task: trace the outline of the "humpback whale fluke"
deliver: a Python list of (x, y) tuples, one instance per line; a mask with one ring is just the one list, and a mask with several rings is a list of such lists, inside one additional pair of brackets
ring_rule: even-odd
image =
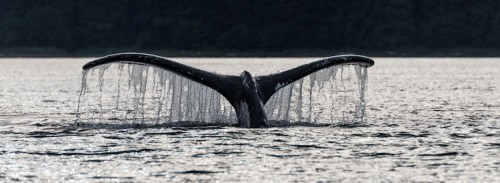
[(216, 91), (226, 98), (235, 110), (237, 117), (239, 126), (256, 128), (268, 126), (267, 118), (264, 107), (273, 94), (291, 83), (322, 69), (328, 68), (334, 66), (347, 64), (360, 65), (364, 67), (369, 67), (374, 65), (374, 61), (368, 57), (356, 55), (343, 55), (330, 57), (294, 68), (283, 72), (267, 75), (254, 77), (247, 71), (243, 71), (240, 76), (224, 75), (205, 71), (192, 67), (155, 55), (139, 53), (120, 53), (103, 57), (90, 62), (83, 66), (83, 70), (88, 70), (94, 67), (105, 64), (118, 62), (153, 66), (164, 69), (188, 79), (209, 87)]

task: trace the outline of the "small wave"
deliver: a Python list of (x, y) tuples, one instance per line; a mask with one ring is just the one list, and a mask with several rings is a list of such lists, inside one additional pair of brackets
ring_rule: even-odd
[(395, 153), (379, 152), (374, 152), (372, 153), (359, 153), (355, 154), (355, 156), (368, 157), (378, 157), (393, 156), (400, 155)]
[(185, 171), (176, 172), (174, 173), (181, 174), (209, 174), (220, 173), (224, 173), (221, 171), (215, 171), (199, 170), (189, 170)]
[(84, 123), (78, 122), (74, 124), (74, 127), (80, 128), (101, 129), (139, 129), (158, 128), (162, 128), (191, 127), (214, 127), (218, 128), (228, 126), (235, 126), (233, 125), (221, 123), (211, 123), (192, 121), (182, 121), (180, 122), (158, 123), (153, 124), (145, 123), (144, 124), (138, 123), (116, 123), (97, 122), (93, 123), (87, 122)]
[(328, 147), (326, 147), (321, 146), (310, 144), (289, 144), (287, 145), (292, 146), (298, 148), (316, 148), (323, 149)]
[(419, 154), (416, 156), (451, 156), (464, 155), (468, 155), (468, 153), (462, 152), (446, 152), (444, 153), (428, 154)]
[[(52, 151), (44, 152), (31, 152), (15, 151), (11, 153), (20, 154), (38, 155), (57, 156), (79, 156), (98, 155), (117, 155), (121, 154), (136, 153), (147, 152), (158, 151), (154, 149), (138, 149), (136, 150), (128, 150), (118, 151), (98, 152), (67, 152), (62, 153), (58, 152), (50, 152)], [(2, 152), (5, 153), (9, 153), (7, 152)]]
[(283, 155), (275, 154), (266, 154), (269, 156), (279, 158), (285, 158), (300, 157), (304, 155), (296, 154), (281, 154)]
[(122, 177), (106, 176), (94, 176), (91, 178), (96, 179), (127, 179), (127, 180), (131, 179), (135, 179), (135, 177)]
[(473, 137), (466, 134), (453, 133), (449, 135), (451, 136), (449, 137), (458, 138), (471, 138)]
[[(177, 122), (155, 123), (131, 123), (115, 121), (111, 121), (109, 122), (77, 122), (70, 126), (74, 128), (103, 129), (137, 129), (160, 128), (180, 128), (184, 127), (193, 128), (199, 128), (210, 127), (214, 128), (231, 127), (236, 127), (238, 125), (224, 122), (219, 123), (215, 122), (210, 123), (198, 121), (181, 121)], [(333, 124), (313, 122), (294, 122), (279, 120), (268, 120), (269, 127), (294, 127), (298, 126), (303, 127), (338, 127), (345, 128), (366, 127), (367, 125), (362, 123), (344, 124)]]

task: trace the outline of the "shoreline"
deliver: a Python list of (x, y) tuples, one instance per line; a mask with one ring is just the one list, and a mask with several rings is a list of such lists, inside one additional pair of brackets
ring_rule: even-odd
[(400, 50), (390, 50), (386, 51), (353, 49), (337, 50), (305, 49), (292, 49), (277, 51), (251, 50), (250, 51), (234, 50), (202, 50), (198, 51), (192, 50), (147, 49), (95, 49), (81, 50), (70, 52), (57, 48), (0, 48), (0, 58), (22, 58), (20, 57), (31, 58), (35, 57), (42, 58), (56, 58), (79, 57), (99, 57), (115, 53), (128, 52), (133, 52), (148, 53), (166, 57), (254, 57), (326, 57), (336, 55), (350, 54), (365, 55), (371, 57), (459, 57), (500, 57), (500, 50), (496, 49), (469, 48), (443, 49), (436, 49), (420, 48)]

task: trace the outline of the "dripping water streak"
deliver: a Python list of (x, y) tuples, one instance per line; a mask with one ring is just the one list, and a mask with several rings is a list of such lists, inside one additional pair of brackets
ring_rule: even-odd
[(81, 115), (80, 112), (81, 102), (82, 96), (83, 98), (85, 94), (87, 89), (87, 76), (88, 72), (87, 70), (83, 70), (82, 72), (82, 76), (81, 89), (79, 94), (77, 107), (76, 118), (75, 122), (80, 122), (81, 118), (80, 120)]
[[(137, 125), (138, 120), (142, 120), (140, 124), (158, 124), (162, 122), (168, 124), (191, 121), (198, 123), (210, 122), (235, 124), (237, 120), (236, 114), (229, 102), (216, 91), (172, 72), (154, 67), (150, 75), (149, 66), (129, 64), (125, 71), (123, 65), (110, 64), (114, 69), (109, 69), (109, 64), (96, 68), (98, 85), (88, 85), (88, 81), (96, 81), (88, 78), (95, 72), (82, 73), (82, 88), (80, 92), (77, 113), (77, 121), (93, 123), (108, 122), (120, 124), (130, 124)], [(365, 95), (367, 76), (366, 67), (348, 65), (346, 66), (331, 67), (311, 74), (282, 88), (270, 98), (264, 107), (269, 120), (326, 124), (361, 122), (366, 122), (365, 111), (366, 100)]]
[[(349, 123), (364, 122), (365, 114), (365, 100), (364, 93), (366, 89), (365, 85), (367, 76), (365, 70), (367, 68), (356, 65), (343, 65), (345, 66), (330, 67), (311, 74), (283, 88), (273, 95), (265, 106), (265, 110), (269, 120), (296, 122), (302, 122), (334, 124), (342, 124)], [(341, 75), (337, 77), (337, 74)]]

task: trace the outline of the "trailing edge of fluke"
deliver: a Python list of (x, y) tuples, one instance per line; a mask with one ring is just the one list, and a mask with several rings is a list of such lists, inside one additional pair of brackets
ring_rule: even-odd
[(140, 53), (119, 53), (96, 59), (84, 65), (82, 69), (87, 70), (100, 65), (119, 62), (124, 63), (138, 64), (155, 66), (177, 74), (211, 88), (223, 95), (230, 103), (234, 108), (238, 117), (238, 125), (242, 127), (248, 127), (255, 128), (268, 126), (264, 106), (274, 93), (291, 83), (319, 70), (333, 66), (347, 64), (360, 65), (366, 67), (370, 67), (374, 65), (374, 61), (368, 57), (357, 55), (342, 55), (329, 57), (285, 71), (268, 75), (254, 77), (247, 71), (243, 71), (240, 76), (224, 75), (205, 71), (192, 67), (155, 55)]

